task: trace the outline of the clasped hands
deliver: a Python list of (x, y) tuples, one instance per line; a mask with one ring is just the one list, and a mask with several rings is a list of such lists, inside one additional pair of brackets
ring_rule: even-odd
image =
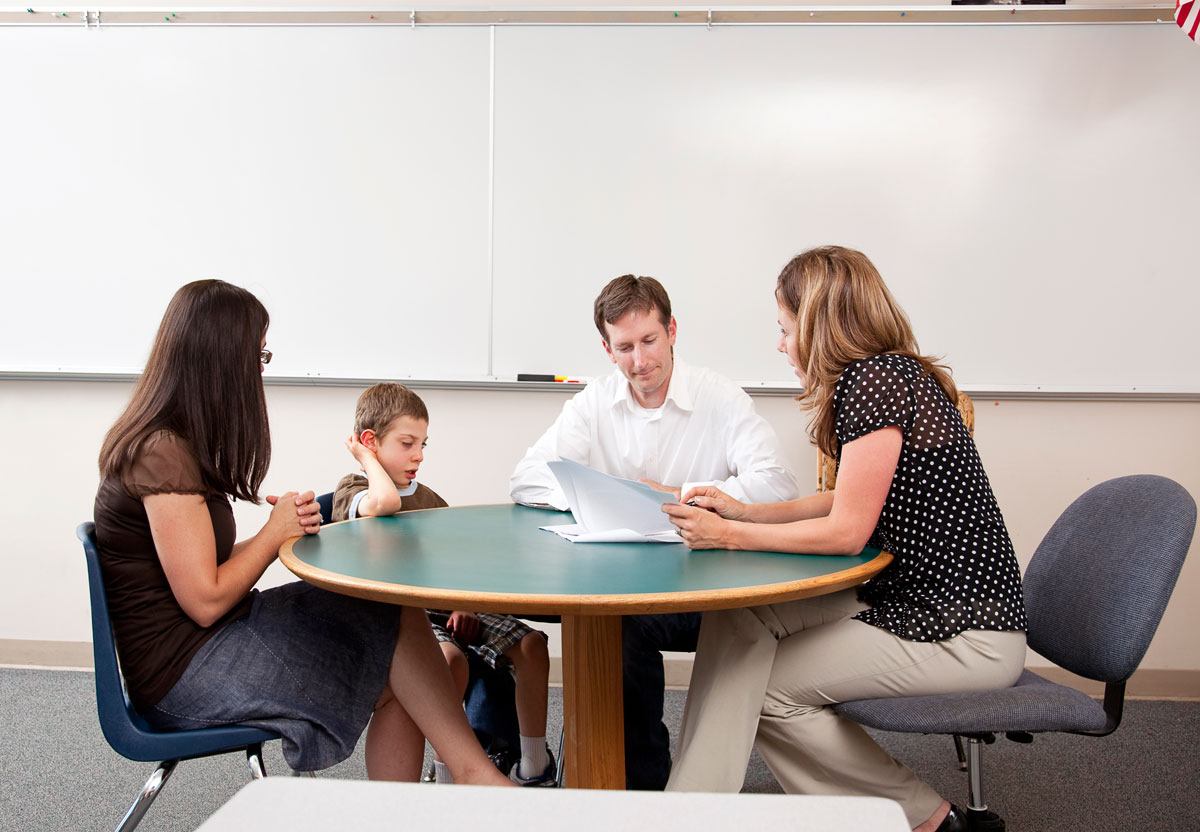
[(302, 493), (291, 491), (279, 496), (269, 495), (265, 497), (266, 502), (272, 506), (271, 516), (269, 522), (277, 527), (285, 538), (295, 537), (306, 534), (316, 534), (319, 530), (321, 522), (320, 507), (316, 501), (314, 492), (310, 490)]

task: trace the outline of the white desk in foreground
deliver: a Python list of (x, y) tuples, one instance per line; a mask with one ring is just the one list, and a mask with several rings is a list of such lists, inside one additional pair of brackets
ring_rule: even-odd
[(883, 798), (769, 795), (765, 794), (698, 794), (561, 789), (507, 789), (313, 778), (270, 777), (249, 783), (199, 827), (198, 832), (244, 832), (249, 829), (325, 832), (341, 829), (369, 832), (399, 829), (476, 832), (481, 826), (498, 829), (520, 829), (530, 832), (605, 832), (633, 828), (667, 832), (755, 829), (855, 832), (910, 832), (899, 804)]

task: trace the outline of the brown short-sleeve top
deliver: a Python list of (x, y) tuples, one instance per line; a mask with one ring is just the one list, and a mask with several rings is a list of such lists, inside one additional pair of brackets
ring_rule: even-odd
[[(335, 489), (332, 504), (331, 518), (335, 523), (349, 519), (350, 509), (356, 496), (369, 488), (369, 480), (361, 474), (348, 474), (339, 481)], [(402, 505), (401, 512), (445, 507), (449, 504), (437, 493), (423, 484), (418, 484), (413, 494), (402, 497)]]
[(185, 613), (176, 600), (158, 558), (142, 499), (148, 495), (168, 493), (204, 495), (212, 520), (218, 564), (231, 557), (236, 532), (232, 508), (226, 495), (212, 493), (205, 483), (188, 441), (168, 431), (159, 431), (145, 440), (132, 464), (118, 478), (106, 477), (101, 480), (94, 504), (94, 516), (102, 573), (123, 674), (133, 706), (142, 713), (159, 701), (179, 679), (197, 650), (226, 624), (248, 613), (251, 601), (249, 594), (211, 627), (202, 628)]

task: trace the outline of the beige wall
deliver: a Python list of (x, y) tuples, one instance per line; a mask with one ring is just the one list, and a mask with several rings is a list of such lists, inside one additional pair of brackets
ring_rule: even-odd
[[(14, 662), (31, 653), (17, 642), (90, 642), (86, 578), (73, 528), (89, 516), (96, 483), (95, 459), (103, 434), (127, 400), (132, 385), (118, 382), (0, 381), (0, 453), (4, 474), (0, 487), (5, 580), (0, 585), (0, 662)], [(1194, 495), (1200, 495), (1200, 402), (995, 401), (977, 398), (977, 441), (1023, 566), (1053, 520), (1081, 492), (1106, 478), (1133, 473), (1157, 473), (1176, 479)], [(552, 392), (422, 390), (432, 415), (424, 479), (455, 504), (507, 501), (507, 476), (520, 455), (557, 413), (566, 394)], [(263, 490), (269, 493), (295, 488), (327, 490), (354, 465), (341, 443), (350, 428), (356, 388), (269, 386), (268, 392), (275, 457)], [(1187, 564), (1143, 668), (1159, 671), (1189, 671), (1188, 679), (1200, 678), (1200, 655), (1193, 635), (1200, 630), (1200, 566), (1194, 556)], [(815, 456), (803, 435), (803, 417), (790, 397), (758, 397), (755, 404), (780, 434), (789, 460), (805, 488), (811, 487)], [(250, 534), (266, 515), (261, 507), (237, 505), (236, 512), (242, 535)], [(290, 574), (275, 564), (263, 584), (286, 582)], [(62, 644), (64, 651), (43, 655), (85, 655)]]

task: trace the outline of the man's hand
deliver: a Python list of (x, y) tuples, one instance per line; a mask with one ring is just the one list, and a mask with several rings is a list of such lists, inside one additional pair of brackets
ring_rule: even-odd
[(454, 611), (449, 617), (446, 628), (458, 643), (465, 645), (471, 645), (479, 635), (481, 630), (481, 623), (479, 617), (474, 613), (462, 611)]
[(654, 490), (673, 494), (676, 500), (680, 500), (682, 490), (678, 487), (671, 487), (642, 477), (639, 481), (648, 485)]

